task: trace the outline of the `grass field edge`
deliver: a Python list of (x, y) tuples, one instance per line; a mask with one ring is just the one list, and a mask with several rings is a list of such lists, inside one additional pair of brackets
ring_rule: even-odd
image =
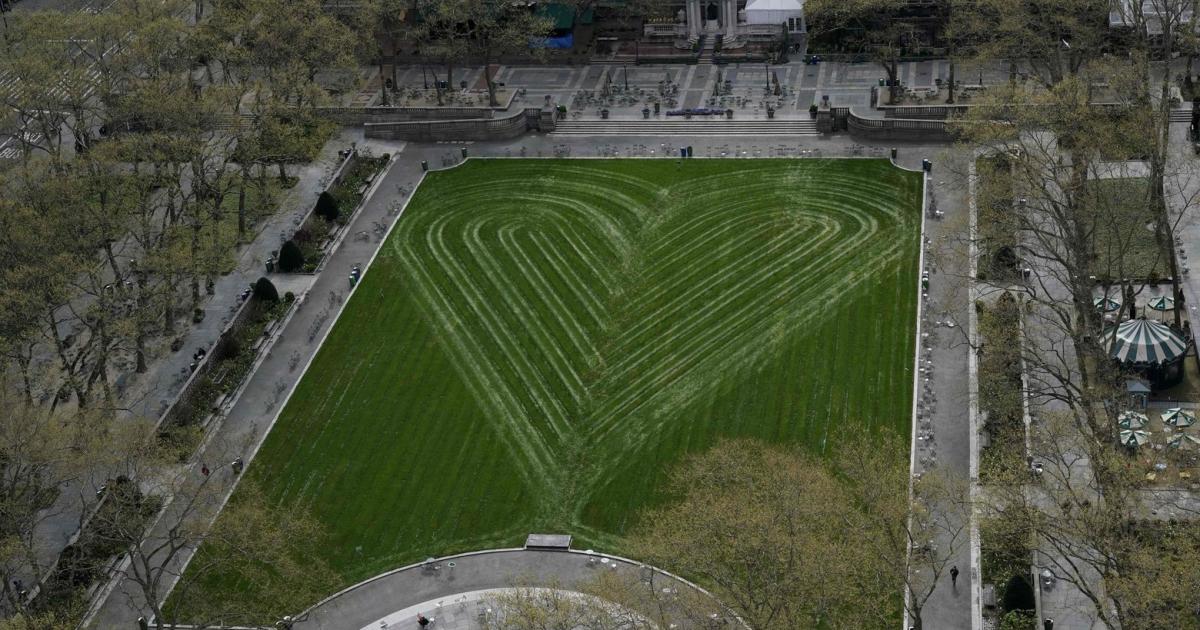
[[(921, 172), (922, 182), (917, 276), (915, 290), (917, 296), (915, 314), (913, 368), (912, 372), (913, 388), (910, 417), (910, 456), (908, 482), (908, 493), (910, 504), (913, 498), (914, 480), (916, 469), (917, 433), (918, 422), (917, 409), (919, 397), (920, 371), (920, 360), (922, 345), (922, 312), (924, 308), (925, 297), (922, 291), (921, 281), (925, 266), (926, 244), (926, 228), (929, 188), (931, 184), (931, 174), (923, 169), (907, 169), (896, 164), (894, 159), (890, 161), (900, 169)], [(906, 588), (905, 591), (901, 630), (910, 628), (909, 610), (911, 603), (911, 590)], [(911, 565), (912, 545), (911, 540), (905, 553)], [(911, 531), (912, 518), (911, 512), (907, 523)]]

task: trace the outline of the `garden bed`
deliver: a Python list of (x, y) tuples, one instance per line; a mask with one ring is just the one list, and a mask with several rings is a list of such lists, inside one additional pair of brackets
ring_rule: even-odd
[(1092, 244), (1094, 274), (1100, 282), (1117, 282), (1123, 279), (1142, 280), (1156, 280), (1170, 276), (1170, 248), (1161, 243), (1155, 230), (1156, 220), (1155, 212), (1149, 205), (1148, 180), (1144, 178), (1108, 178), (1092, 180), (1087, 183), (1085, 207), (1088, 211), (1084, 216), (1088, 219)]
[(994, 610), (996, 626), (1005, 630), (1033, 630), (1037, 627), (1033, 612), (1034, 604), (1031, 580), (1032, 554), (1032, 532), (1024, 525), (1013, 527), (1014, 523), (1024, 524), (1023, 519), (997, 518), (981, 518), (980, 523), (980, 564), (981, 584), (994, 586), (996, 606)]
[(983, 416), (983, 429), (990, 442), (980, 450), (979, 476), (981, 483), (1019, 483), (1026, 466), (1026, 456), (1021, 353), (1020, 344), (1013, 341), (1020, 339), (1020, 305), (1007, 291), (994, 303), (989, 305), (977, 304), (979, 332), (983, 342), (978, 365), (978, 398), (980, 411)]
[(1014, 213), (1014, 190), (1009, 161), (1002, 155), (993, 155), (977, 159), (977, 240), (979, 248), (978, 279), (995, 283), (1004, 283), (1014, 281), (1019, 277), (1018, 238), (1018, 219)]

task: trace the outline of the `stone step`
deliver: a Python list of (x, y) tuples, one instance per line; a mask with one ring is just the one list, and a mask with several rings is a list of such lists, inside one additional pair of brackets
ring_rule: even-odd
[(553, 135), (689, 136), (818, 136), (815, 121), (798, 119), (786, 120), (639, 120), (615, 120), (559, 121)]

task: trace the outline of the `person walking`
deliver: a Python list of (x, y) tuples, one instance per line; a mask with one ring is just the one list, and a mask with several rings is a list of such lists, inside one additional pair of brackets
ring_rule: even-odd
[(201, 473), (206, 477), (209, 476), (210, 472), (209, 467), (208, 469), (207, 465), (202, 465), (201, 469)]
[(956, 584), (957, 578), (959, 574), (959, 570), (956, 565), (952, 566), (949, 573), (952, 581), (952, 587), (956, 588)]
[(418, 625), (423, 629), (430, 625), (430, 620), (423, 615), (418, 613), (417, 619)]

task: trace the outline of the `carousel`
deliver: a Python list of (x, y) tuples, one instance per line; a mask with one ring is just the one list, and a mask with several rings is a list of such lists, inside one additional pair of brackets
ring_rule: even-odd
[(1140, 318), (1125, 321), (1106, 329), (1101, 341), (1111, 357), (1124, 367), (1140, 373), (1149, 380), (1154, 389), (1166, 388), (1179, 383), (1184, 375), (1183, 361), (1188, 349), (1188, 343), (1183, 336), (1164, 323), (1148, 319)]

